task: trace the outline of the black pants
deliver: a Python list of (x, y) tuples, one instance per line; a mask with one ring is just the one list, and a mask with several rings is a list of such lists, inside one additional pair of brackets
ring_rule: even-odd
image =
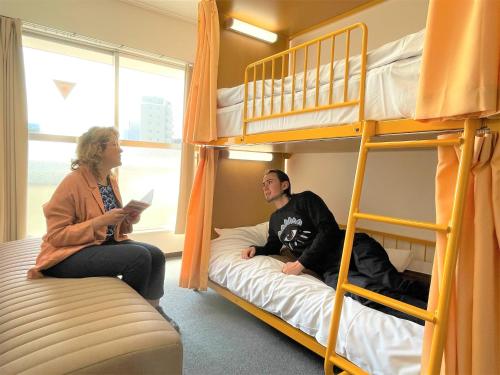
[(43, 271), (44, 275), (61, 278), (77, 278), (107, 276), (114, 277), (121, 275), (123, 281), (129, 285), (146, 299), (158, 299), (164, 295), (165, 256), (163, 252), (155, 246), (149, 244), (128, 240), (120, 242), (109, 240), (102, 244), (84, 248), (52, 267)]
[[(357, 233), (354, 239), (350, 267), (348, 273), (348, 280), (352, 284), (421, 308), (426, 309), (429, 291), (429, 286), (415, 280), (410, 280), (403, 277), (390, 262), (387, 254), (383, 247), (375, 240), (367, 235), (362, 233)], [(351, 293), (346, 293), (346, 295), (360, 302), (364, 305), (397, 317), (410, 320), (419, 324), (424, 324), (422, 320)], [(323, 275), (326, 284), (334, 288), (337, 288), (338, 276), (338, 268), (326, 270)]]

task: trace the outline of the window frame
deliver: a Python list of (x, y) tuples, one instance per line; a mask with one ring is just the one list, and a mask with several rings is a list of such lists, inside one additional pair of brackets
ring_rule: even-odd
[[(162, 65), (172, 68), (182, 70), (185, 75), (188, 63), (175, 63), (167, 61), (159, 57), (155, 58), (151, 56), (142, 55), (138, 52), (134, 53), (126, 51), (122, 51), (108, 47), (91, 45), (80, 41), (73, 41), (61, 36), (55, 35), (49, 35), (24, 29), (22, 34), (32, 38), (36, 38), (58, 43), (65, 44), (74, 47), (111, 55), (112, 57), (114, 72), (114, 122), (113, 126), (120, 132), (119, 123), (119, 67), (120, 56), (150, 63)], [(180, 143), (161, 143), (144, 141), (120, 140), (124, 146), (148, 148), (181, 149)], [(60, 135), (55, 135), (44, 133), (28, 133), (29, 140), (49, 141), (58, 142), (73, 142), (76, 144), (77, 137)], [(184, 91), (186, 97), (186, 77), (184, 80)], [(185, 114), (183, 110), (183, 120)]]
[[(40, 39), (69, 46), (92, 51), (111, 55), (114, 72), (114, 121), (113, 126), (120, 132), (119, 121), (119, 103), (120, 77), (119, 73), (120, 69), (120, 57), (128, 58), (181, 70), (184, 74), (184, 106), (186, 105), (187, 89), (187, 71), (190, 64), (186, 62), (181, 62), (164, 56), (151, 54), (143, 51), (135, 50), (129, 48), (125, 46), (114, 46), (108, 43), (53, 29), (47, 29), (39, 30), (40, 26), (29, 24), (23, 24), (23, 29), (22, 36), (26, 36), (31, 38)], [(121, 139), (120, 142), (122, 146), (146, 149), (163, 149), (182, 150), (182, 143), (164, 143), (148, 141), (127, 140)], [(67, 135), (59, 135), (44, 133), (30, 133), (28, 130), (28, 141), (45, 141), (54, 142), (71, 143), (76, 145), (78, 137)], [(167, 229), (157, 227), (153, 228), (145, 228), (137, 232), (164, 231)], [(182, 122), (183, 124), (185, 113), (185, 106), (182, 112)], [(115, 174), (119, 179), (119, 173), (116, 169)]]

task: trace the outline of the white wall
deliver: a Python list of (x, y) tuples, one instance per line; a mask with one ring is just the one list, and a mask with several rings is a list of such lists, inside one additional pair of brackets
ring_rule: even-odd
[[(428, 0), (387, 0), (376, 5), (296, 37), (289, 41), (292, 47), (353, 24), (361, 22), (366, 24), (368, 29), (368, 51), (376, 48), (386, 43), (400, 38), (406, 35), (420, 31), (425, 27), (428, 4)], [(349, 56), (359, 55), (361, 48), (361, 30), (356, 28), (351, 34), (351, 38)], [(335, 60), (345, 58), (345, 50), (346, 34), (342, 34), (335, 39)], [(331, 38), (327, 38), (321, 44), (320, 64), (330, 63)], [(316, 67), (317, 61), (317, 47), (316, 43), (309, 47), (308, 69)], [(296, 57), (296, 72), (303, 71), (304, 50), (299, 48)]]
[[(410, 219), (429, 221), (435, 221), (434, 188), (434, 181), (437, 158), (435, 150), (419, 150), (417, 151), (398, 151), (370, 153), (362, 199), (361, 210), (365, 212)], [(288, 162), (287, 167), (295, 191), (312, 190), (322, 196), (340, 223), (346, 223), (351, 197), (357, 158), (357, 151), (322, 154), (295, 154)], [(351, 24), (357, 22), (365, 22), (368, 27), (369, 48), (374, 48), (405, 35), (425, 28), (428, 0), (389, 0), (321, 28), (300, 36), (290, 42), (295, 45)], [(435, 237), (434, 232), (424, 231), (371, 222), (359, 222), (359, 226), (433, 240)]]
[[(362, 212), (402, 218), (435, 222), (434, 195), (435, 181), (434, 183), (437, 156), (435, 151), (410, 150), (406, 151), (397, 151), (369, 152), (360, 208)], [(287, 169), (292, 182), (293, 193), (311, 189), (322, 197), (334, 214), (339, 223), (346, 224), (349, 210), (358, 154), (357, 152), (340, 152), (338, 153), (327, 153), (295, 154), (287, 161)], [(373, 229), (433, 240), (435, 236), (433, 232), (401, 227), (380, 223), (360, 221), (358, 226)]]
[(145, 9), (140, 8), (118, 0), (0, 0), (0, 15), (17, 18), (41, 25), (72, 32), (108, 42), (120, 44), (133, 48), (159, 54), (193, 63), (196, 49), (197, 25)]
[(150, 232), (137, 232), (130, 234), (130, 238), (136, 241), (149, 243), (154, 245), (158, 247), (166, 253), (177, 253), (182, 252), (184, 244), (184, 234), (176, 234), (168, 232), (152, 231)]
[[(368, 49), (374, 49), (390, 41), (395, 40), (405, 35), (419, 31), (425, 27), (429, 0), (388, 0), (381, 3), (336, 21), (317, 29), (297, 37), (291, 41), (291, 46), (299, 44), (355, 23), (362, 22), (366, 24), (368, 28)], [(359, 49), (354, 51), (359, 54)]]

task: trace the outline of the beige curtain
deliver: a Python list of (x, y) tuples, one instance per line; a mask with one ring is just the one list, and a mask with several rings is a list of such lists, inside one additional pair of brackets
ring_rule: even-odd
[(200, 158), (191, 194), (187, 215), (187, 222), (180, 277), (179, 282), (179, 287), (207, 290), (208, 274), (208, 269), (210, 253), (210, 245), (212, 226), (212, 214), (216, 169), (218, 155), (218, 151), (201, 146), (199, 157)]
[(0, 62), (1, 66), (0, 75), (0, 242), (24, 238), (26, 234), (27, 184), (27, 149), (28, 145), (27, 120), (27, 112), (21, 32), (21, 20), (0, 16)]
[[(454, 287), (452, 290), (448, 330), (445, 347), (444, 359), (441, 373), (464, 375), (500, 374), (500, 147), (497, 133), (476, 137), (473, 161), (465, 208)], [(455, 184), (457, 177), (460, 150), (441, 146), (438, 150), (438, 165), (436, 179), (436, 214), (438, 223), (447, 223), (450, 219)], [(438, 234), (429, 304), (430, 311), (435, 310), (437, 303), (440, 277), (444, 268), (445, 235)], [(428, 323), (425, 327), (422, 361), (423, 368), (427, 368), (433, 325)]]
[(216, 117), (217, 103), (217, 80), (219, 49), (219, 19), (215, 0), (200, 0), (198, 7), (198, 36), (196, 53), (193, 74), (189, 92), (189, 96), (186, 111), (183, 133), (183, 138), (184, 142), (193, 143), (206, 143), (217, 139)]
[(500, 54), (500, 0), (430, 0), (428, 14), (425, 40), (416, 109), (416, 119), (440, 119), (477, 116), (483, 117), (500, 111), (499, 78)]

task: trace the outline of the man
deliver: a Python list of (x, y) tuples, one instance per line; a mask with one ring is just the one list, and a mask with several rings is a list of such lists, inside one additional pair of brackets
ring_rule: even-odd
[[(309, 191), (292, 195), (289, 177), (282, 170), (269, 170), (264, 177), (262, 186), (266, 202), (275, 204), (276, 210), (271, 216), (269, 223), (269, 236), (265, 246), (252, 246), (242, 250), (241, 255), (244, 260), (259, 255), (268, 255), (279, 254), (282, 247), (288, 248), (297, 260), (285, 263), (282, 270), (284, 274), (297, 275), (307, 268), (322, 276), (327, 285), (336, 288), (337, 284), (345, 232), (339, 228), (334, 216), (320, 197)], [(425, 309), (427, 305), (428, 286), (416, 281), (404, 279), (390, 262), (386, 252), (380, 244), (366, 234), (358, 233), (354, 237), (352, 254), (348, 277), (350, 283)], [(368, 306), (395, 316), (423, 324), (421, 320), (393, 309), (348, 293), (347, 295)]]

